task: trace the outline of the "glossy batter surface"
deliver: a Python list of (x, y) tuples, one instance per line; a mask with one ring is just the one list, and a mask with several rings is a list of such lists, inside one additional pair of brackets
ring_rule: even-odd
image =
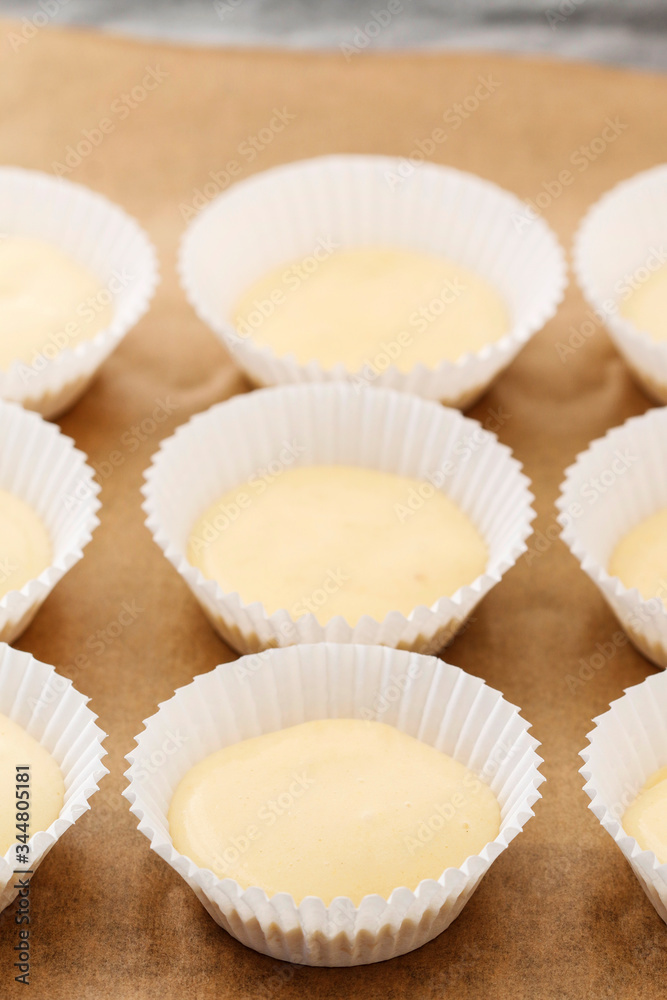
[(388, 725), (354, 719), (315, 720), (234, 744), (203, 759), (187, 773), (175, 791), (169, 813), (170, 832), (176, 849), (220, 877), (235, 878), (243, 887), (260, 886), (270, 895), (288, 891), (298, 903), (307, 895), (320, 896), (328, 905), (335, 896), (349, 896), (357, 905), (365, 895), (376, 893), (386, 898), (398, 885), (414, 889), (423, 878), (438, 879), (447, 867), (457, 867), (499, 834), (500, 805), (489, 787), (462, 764)]
[(382, 621), (392, 609), (408, 614), (418, 605), (428, 606), (475, 580), (486, 569), (488, 553), (484, 540), (467, 516), (445, 495), (429, 484), (372, 469), (341, 466), (311, 466), (285, 469), (270, 482), (254, 480), (218, 499), (192, 527), (187, 557), (207, 578), (217, 580), (226, 592), (238, 591), (245, 604), (260, 600), (269, 614), (285, 607), (295, 619), (312, 612), (322, 624), (338, 614), (353, 624), (364, 614)]
[(315, 256), (281, 266), (262, 277), (244, 292), (232, 313), (238, 332), (272, 348), (277, 355), (293, 354), (302, 365), (316, 358), (326, 369), (342, 362), (352, 372), (368, 365), (378, 371), (393, 363), (400, 371), (410, 371), (419, 361), (431, 369), (444, 359), (452, 361), (502, 338), (510, 328), (508, 308), (499, 293), (480, 276), (440, 256), (378, 246), (335, 251), (319, 261)]

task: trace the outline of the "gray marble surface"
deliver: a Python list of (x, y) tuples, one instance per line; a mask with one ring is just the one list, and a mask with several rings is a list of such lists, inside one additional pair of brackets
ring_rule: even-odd
[(53, 24), (87, 26), (129, 35), (194, 44), (339, 49), (344, 45), (367, 49), (478, 48), (550, 54), (567, 58), (592, 60), (647, 69), (667, 69), (667, 0), (0, 0), (0, 11), (4, 16), (49, 18)]

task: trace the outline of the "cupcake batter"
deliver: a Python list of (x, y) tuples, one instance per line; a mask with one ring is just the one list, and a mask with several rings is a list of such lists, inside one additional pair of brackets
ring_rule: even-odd
[(50, 360), (66, 347), (70, 349), (83, 340), (92, 338), (111, 323), (113, 315), (111, 295), (94, 277), (57, 247), (44, 241), (20, 237), (9, 237), (0, 241), (0, 371), (6, 371), (15, 360), (31, 365), (39, 357)]
[(19, 782), (19, 788), (29, 787), (28, 832), (31, 837), (37, 832), (46, 830), (58, 816), (63, 805), (65, 790), (64, 781), (59, 766), (47, 750), (14, 721), (0, 713), (0, 803), (0, 856), (4, 855), (16, 841), (17, 832), (16, 767), (29, 765), (29, 786)]
[(659, 597), (667, 604), (667, 507), (643, 520), (627, 533), (614, 550), (609, 565), (609, 573), (619, 578), (627, 589), (637, 588), (644, 599)]
[(392, 609), (407, 615), (418, 605), (429, 606), (474, 580), (486, 570), (488, 554), (484, 540), (467, 516), (444, 494), (416, 480), (368, 468), (337, 466), (312, 466), (286, 469), (272, 483), (256, 482), (232, 490), (210, 507), (194, 525), (188, 544), (188, 560), (208, 578), (217, 580), (225, 592), (238, 591), (244, 603), (262, 602), (269, 615), (285, 607), (295, 619), (312, 612), (322, 624), (339, 614), (353, 625), (365, 614), (381, 622)]
[(632, 291), (630, 295), (620, 304), (620, 311), (623, 316), (632, 322), (635, 327), (648, 334), (655, 341), (667, 341), (667, 267), (663, 266), (658, 270), (651, 273), (649, 278)]
[(27, 503), (7, 491), (0, 490), (0, 599), (11, 590), (19, 590), (29, 581), (40, 575), (52, 563), (52, 545), (46, 528), (41, 520)]
[(664, 767), (651, 776), (638, 796), (625, 813), (623, 821), (623, 828), (628, 835), (635, 838), (642, 849), (654, 851), (660, 863), (667, 864), (667, 767)]
[(386, 724), (350, 719), (312, 721), (233, 744), (203, 759), (186, 774), (173, 795), (168, 818), (174, 848), (217, 875), (236, 879), (242, 887), (259, 886), (269, 894), (290, 892), (297, 903), (310, 894), (321, 897), (327, 905), (337, 896), (348, 896), (357, 905), (366, 894), (376, 893), (386, 898), (400, 885), (414, 890), (422, 879), (438, 879), (447, 867), (458, 867), (500, 833), (500, 806), (490, 788), (466, 767), (432, 747)]
[(265, 275), (246, 290), (234, 309), (233, 319), (241, 336), (252, 336), (258, 344), (270, 346), (277, 355), (294, 354), (301, 365), (315, 359), (328, 369), (341, 362), (349, 371), (357, 371), (369, 364), (375, 368), (388, 367), (389, 360), (405, 373), (420, 362), (432, 369), (444, 359), (452, 361), (502, 338), (509, 331), (509, 310), (498, 292), (478, 275), (439, 256), (394, 248), (368, 247), (336, 251), (319, 261), (314, 257), (284, 265)]

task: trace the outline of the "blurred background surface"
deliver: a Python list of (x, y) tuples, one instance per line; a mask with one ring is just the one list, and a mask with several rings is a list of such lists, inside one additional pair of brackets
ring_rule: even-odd
[(0, 11), (4, 17), (29, 18), (46, 15), (54, 25), (78, 25), (149, 38), (194, 44), (241, 46), (273, 46), (335, 50), (348, 45), (357, 49), (494, 49), (510, 52), (536, 53), (652, 69), (667, 69), (667, 0), (230, 0), (228, 0), (0, 0)]

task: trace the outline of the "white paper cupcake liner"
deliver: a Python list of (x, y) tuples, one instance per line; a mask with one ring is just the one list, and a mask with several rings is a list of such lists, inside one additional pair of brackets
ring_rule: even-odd
[(656, 771), (667, 765), (667, 674), (651, 675), (643, 682), (626, 690), (624, 696), (613, 702), (608, 711), (594, 720), (595, 728), (588, 734), (589, 744), (580, 754), (585, 763), (580, 772), (586, 780), (584, 790), (591, 800), (589, 807), (626, 857), (648, 897), (663, 920), (667, 923), (667, 864), (660, 864), (654, 852), (642, 850), (636, 840), (624, 832), (622, 825), (623, 816), (646, 782)]
[(158, 280), (157, 260), (152, 244), (139, 224), (121, 209), (102, 196), (80, 185), (39, 172), (13, 167), (0, 167), (0, 233), (4, 236), (21, 236), (44, 240), (55, 245), (95, 275), (104, 288), (114, 286), (114, 316), (110, 325), (92, 338), (57, 352), (49, 342), (30, 365), (17, 361), (0, 373), (0, 398), (15, 401), (48, 417), (57, 416), (76, 401), (84, 391), (102, 363), (147, 310)]
[[(216, 922), (245, 945), (278, 959), (311, 965), (348, 966), (381, 961), (416, 949), (442, 932), (460, 912), (488, 868), (531, 817), (542, 780), (535, 742), (518, 710), (483, 681), (433, 657), (378, 647), (319, 644), (270, 651), (220, 666), (183, 687), (148, 720), (129, 759), (127, 799), (153, 849), (185, 879)], [(259, 887), (244, 889), (233, 879), (220, 879), (173, 849), (166, 818), (174, 791), (185, 773), (198, 761), (222, 747), (261, 734), (319, 718), (364, 718), (388, 723), (451, 756), (473, 770), (488, 783), (501, 804), (501, 827), (498, 837), (462, 864), (414, 887), (396, 887), (388, 899), (369, 894), (356, 907), (350, 898), (338, 897), (328, 907), (318, 897), (307, 897), (298, 906), (287, 892), (270, 897)], [(179, 748), (169, 755), (163, 753), (167, 735)]]
[[(379, 156), (337, 155), (302, 161), (270, 169), (238, 183), (210, 203), (189, 226), (182, 241), (179, 272), (186, 295), (201, 319), (213, 329), (251, 380), (258, 385), (349, 379), (359, 387), (384, 385), (461, 407), (470, 405), (509, 364), (530, 337), (554, 315), (567, 283), (564, 255), (552, 231), (542, 219), (528, 220), (525, 206), (517, 197), (482, 179), (448, 167), (424, 163), (404, 178), (404, 160)], [(255, 280), (277, 266), (309, 255), (324, 242), (343, 248), (367, 245), (395, 246), (445, 256), (481, 275), (502, 294), (511, 312), (511, 330), (501, 340), (451, 362), (444, 359), (434, 370), (420, 364), (405, 374), (379, 355), (357, 372), (347, 371), (342, 363), (327, 370), (316, 359), (301, 365), (293, 355), (278, 356), (270, 349), (240, 335), (231, 321), (237, 299)]]
[[(667, 409), (659, 408), (630, 419), (591, 444), (566, 471), (557, 505), (562, 529), (561, 536), (588, 575), (598, 587), (631, 640), (644, 655), (663, 668), (667, 666), (667, 609), (660, 598), (644, 599), (636, 588), (629, 589), (607, 571), (609, 560), (617, 544), (640, 521), (667, 506)], [(667, 570), (665, 585), (667, 594)]]
[[(17, 895), (16, 881), (26, 875), (14, 875), (15, 871), (29, 868), (33, 872), (58, 840), (90, 806), (89, 799), (97, 790), (99, 781), (109, 771), (101, 762), (106, 753), (101, 744), (106, 735), (95, 723), (96, 716), (87, 706), (87, 699), (73, 687), (71, 681), (57, 674), (53, 667), (36, 660), (30, 654), (16, 650), (2, 643), (0, 647), (0, 712), (20, 725), (49, 752), (61, 768), (65, 785), (65, 799), (58, 818), (44, 831), (36, 832), (29, 841), (29, 866), (17, 863), (16, 845), (12, 845), (0, 862), (0, 912), (9, 905)], [(12, 803), (3, 803), (3, 809), (12, 809)]]
[[(379, 644), (432, 653), (443, 647), (467, 619), (474, 608), (525, 550), (534, 514), (528, 480), (510, 451), (477, 422), (441, 405), (386, 388), (360, 394), (346, 383), (275, 387), (239, 396), (192, 418), (162, 444), (146, 474), (144, 493), (148, 527), (171, 563), (179, 571), (224, 641), (245, 654), (269, 647), (323, 641)], [(261, 470), (277, 466), (279, 471), (298, 466), (339, 464), (374, 468), (428, 482), (426, 494), (438, 486), (469, 516), (490, 549), (487, 571), (471, 584), (427, 607), (419, 605), (408, 616), (391, 609), (382, 622), (365, 615), (353, 626), (340, 615), (321, 625), (313, 613), (295, 618), (284, 608), (269, 616), (261, 603), (244, 604), (237, 592), (226, 593), (217, 582), (208, 579), (186, 559), (188, 539), (197, 518), (225, 492), (248, 481)]]
[(84, 453), (75, 448), (73, 441), (37, 414), (29, 412), (14, 404), (0, 401), (0, 489), (8, 491), (27, 503), (41, 519), (50, 536), (52, 548), (52, 564), (18, 590), (12, 590), (0, 598), (0, 642), (11, 642), (28, 626), (44, 600), (68, 570), (83, 557), (83, 551), (99, 521), (96, 514), (101, 505), (97, 497), (100, 489)]
[(618, 305), (625, 295), (628, 274), (636, 282), (643, 283), (661, 262), (667, 267), (667, 163), (639, 174), (617, 185), (591, 207), (581, 223), (575, 238), (573, 256), (577, 280), (600, 326), (606, 325), (612, 339), (639, 383), (652, 399), (667, 404), (667, 342), (657, 342), (618, 312)]

